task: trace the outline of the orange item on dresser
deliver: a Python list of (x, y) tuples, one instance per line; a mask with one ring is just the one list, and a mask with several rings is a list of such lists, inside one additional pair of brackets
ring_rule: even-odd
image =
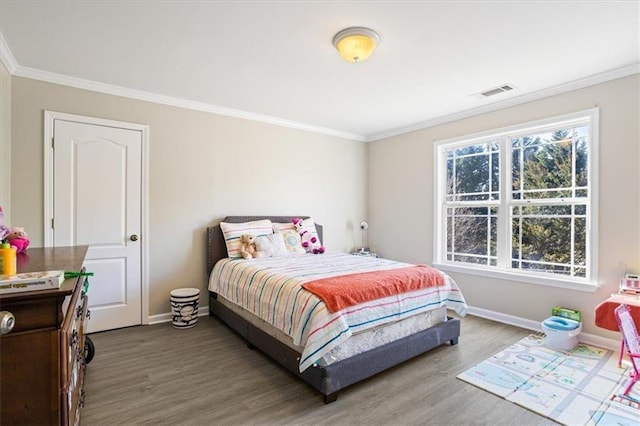
[(0, 246), (0, 274), (5, 275), (15, 275), (17, 272), (17, 265), (16, 248), (10, 247), (9, 243), (2, 243)]

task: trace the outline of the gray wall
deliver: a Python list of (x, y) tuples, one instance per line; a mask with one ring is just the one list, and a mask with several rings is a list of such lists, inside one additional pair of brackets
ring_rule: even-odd
[(4, 211), (5, 223), (10, 223), (11, 180), (11, 80), (11, 76), (2, 62), (0, 62), (0, 206), (2, 206)]
[(281, 215), (306, 214), (325, 226), (324, 242), (329, 250), (351, 251), (360, 241), (359, 224), (366, 212), (366, 144), (267, 124), (124, 98), (18, 77), (12, 77), (12, 175), (13, 189), (12, 204), (13, 224), (26, 227), (34, 247), (43, 245), (43, 111), (48, 110), (144, 124), (150, 126), (149, 191), (149, 230), (146, 239), (149, 249), (149, 315), (169, 313), (169, 291), (181, 287), (200, 287), (204, 299), (207, 282), (205, 271), (205, 229), (228, 215), (259, 214)]
[(628, 77), (505, 109), (369, 143), (369, 209), (371, 245), (384, 256), (417, 263), (431, 263), (433, 259), (433, 176), (434, 172), (433, 145), (436, 141), (588, 109), (598, 106), (600, 111), (599, 200), (599, 283), (603, 286), (595, 293), (555, 288), (460, 273), (450, 273), (460, 286), (470, 306), (536, 321), (545, 320), (554, 304), (582, 310), (584, 332), (617, 339), (617, 334), (602, 330), (594, 326), (594, 307), (618, 289), (618, 278), (622, 276), (626, 263), (633, 272), (640, 273), (640, 240), (639, 213), (640, 177), (639, 173), (640, 147), (639, 74)]

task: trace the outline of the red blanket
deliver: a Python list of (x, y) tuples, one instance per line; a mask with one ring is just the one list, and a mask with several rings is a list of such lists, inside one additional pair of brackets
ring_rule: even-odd
[(336, 312), (348, 307), (376, 299), (429, 287), (444, 286), (444, 277), (437, 269), (424, 265), (396, 269), (372, 272), (351, 274), (317, 280), (306, 283), (301, 286), (318, 297), (327, 305), (329, 312)]
[(598, 305), (595, 309), (595, 325), (598, 327), (614, 331), (619, 331), (614, 311), (616, 307), (623, 303), (628, 305), (633, 319), (637, 329), (640, 330), (640, 300), (636, 298), (617, 295), (611, 297)]

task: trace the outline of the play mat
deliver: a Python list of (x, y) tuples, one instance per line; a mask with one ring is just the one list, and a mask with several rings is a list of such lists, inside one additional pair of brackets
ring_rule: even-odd
[(636, 426), (640, 424), (640, 383), (634, 387), (628, 397), (620, 397), (624, 384), (628, 379), (628, 371), (629, 365), (624, 363), (619, 369), (617, 354), (613, 351), (580, 343), (576, 348), (569, 352), (554, 350), (544, 346), (545, 334), (540, 333), (530, 335), (457, 376), (460, 379), (564, 425), (632, 425)]

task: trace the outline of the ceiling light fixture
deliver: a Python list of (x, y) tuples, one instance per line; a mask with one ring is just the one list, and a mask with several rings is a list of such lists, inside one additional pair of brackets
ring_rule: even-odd
[(333, 44), (339, 52), (342, 58), (350, 62), (362, 62), (369, 58), (373, 51), (380, 42), (380, 37), (376, 32), (370, 29), (362, 27), (351, 27), (338, 32), (333, 39)]

